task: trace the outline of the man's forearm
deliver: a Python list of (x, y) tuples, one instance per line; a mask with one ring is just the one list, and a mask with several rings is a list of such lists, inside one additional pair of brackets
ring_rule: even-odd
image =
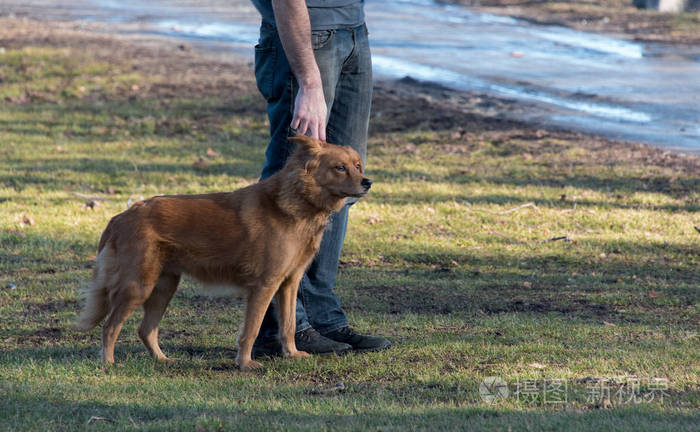
[(295, 100), (293, 117), (290, 126), (300, 134), (308, 134), (313, 137), (325, 141), (327, 136), (325, 130), (327, 109), (323, 91), (323, 85), (320, 73), (311, 43), (311, 27), (308, 11), (304, 0), (273, 0), (272, 4), (279, 35), (292, 72), (297, 80), (299, 87)]
[(304, 0), (273, 0), (272, 5), (279, 34), (284, 50), (292, 71), (301, 87), (310, 88), (322, 88), (322, 82), (311, 44), (311, 27), (307, 8)]

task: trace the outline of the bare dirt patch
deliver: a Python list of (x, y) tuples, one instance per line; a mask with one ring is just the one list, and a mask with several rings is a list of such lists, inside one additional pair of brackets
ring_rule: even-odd
[[(700, 172), (700, 157), (686, 156), (645, 145), (624, 143), (555, 128), (544, 128), (506, 118), (529, 109), (529, 103), (470, 92), (456, 91), (435, 84), (420, 82), (407, 77), (396, 81), (380, 81), (375, 84), (370, 132), (374, 136), (380, 135), (391, 146), (391, 133), (422, 129), (436, 132), (450, 141), (447, 153), (466, 154), (475, 143), (486, 141), (503, 145), (504, 152), (534, 155), (581, 147), (591, 150), (598, 163), (606, 161), (615, 164), (625, 160), (653, 165)], [(122, 95), (85, 95), (94, 98), (106, 97), (130, 100), (155, 100), (164, 105), (176, 99), (216, 97), (225, 99), (216, 109), (224, 116), (248, 113), (264, 116), (265, 102), (256, 89), (251, 65), (242, 61), (222, 61), (182, 50), (178, 42), (163, 38), (138, 40), (86, 31), (82, 24), (71, 22), (53, 22), (0, 18), (0, 46), (10, 49), (31, 46), (59, 47), (77, 55), (88, 55), (115, 67), (126, 67), (148, 78)], [(211, 129), (211, 115), (193, 120)], [(179, 125), (159, 124), (162, 130), (176, 130)]]
[(558, 1), (497, 0), (446, 0), (450, 2), (478, 8), (482, 11), (524, 19), (540, 24), (559, 25), (585, 31), (591, 31), (618, 35), (639, 41), (652, 42), (695, 44), (700, 43), (700, 12), (689, 12), (678, 15), (663, 13), (651, 10), (639, 10), (634, 7), (631, 0), (595, 0), (583, 2), (570, 0)]

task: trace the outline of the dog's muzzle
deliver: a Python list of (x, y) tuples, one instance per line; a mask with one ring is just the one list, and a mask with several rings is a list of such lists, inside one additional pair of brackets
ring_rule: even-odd
[(364, 190), (368, 190), (370, 189), (373, 182), (368, 178), (363, 178), (361, 182), (361, 185), (366, 189)]

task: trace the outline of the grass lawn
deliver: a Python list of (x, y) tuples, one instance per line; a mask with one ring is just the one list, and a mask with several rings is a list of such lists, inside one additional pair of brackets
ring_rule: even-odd
[(302, 360), (264, 359), (264, 370), (241, 374), (234, 365), (235, 342), (244, 307), (239, 299), (210, 299), (199, 294), (192, 279), (183, 281), (160, 326), (163, 352), (181, 360), (173, 365), (154, 364), (136, 336), (139, 312), (128, 321), (117, 343), (116, 366), (99, 364), (99, 329), (80, 334), (71, 327), (80, 307), (77, 290), (90, 278), (98, 238), (109, 218), (137, 200), (159, 194), (227, 191), (255, 182), (263, 161), (267, 132), (266, 115), (248, 66), (208, 60), (167, 45), (151, 47), (4, 19), (0, 25), (0, 135), (0, 430), (404, 430), (698, 430), (700, 401), (698, 326), (700, 322), (700, 203), (700, 160), (638, 145), (618, 143), (562, 131), (541, 130), (464, 111), (434, 90), (410, 87), (410, 83), (380, 83), (376, 89), (367, 174), (375, 181), (371, 194), (353, 207), (337, 288), (352, 324), (359, 330), (391, 337), (396, 347), (384, 352)]

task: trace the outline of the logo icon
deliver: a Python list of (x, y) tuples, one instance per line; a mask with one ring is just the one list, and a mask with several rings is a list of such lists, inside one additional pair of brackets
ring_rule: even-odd
[(479, 387), (479, 393), (482, 399), (483, 400), (488, 403), (493, 403), (499, 399), (506, 399), (509, 394), (509, 389), (507, 383), (501, 378), (496, 376), (492, 376), (484, 379)]

